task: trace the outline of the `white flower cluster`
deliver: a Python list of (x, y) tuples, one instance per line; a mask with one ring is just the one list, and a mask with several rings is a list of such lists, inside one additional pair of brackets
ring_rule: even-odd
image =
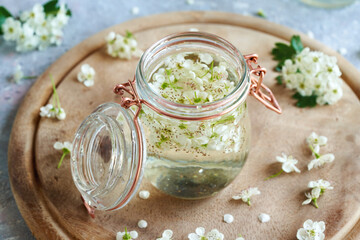
[(316, 181), (310, 181), (308, 185), (308, 187), (312, 189), (310, 193), (305, 193), (305, 195), (308, 199), (303, 202), (302, 205), (310, 204), (312, 201), (316, 208), (318, 208), (317, 199), (328, 189), (333, 189), (333, 188), (330, 183), (330, 182), (327, 181), (322, 179), (320, 179)]
[(53, 14), (46, 14), (44, 11), (44, 7), (40, 4), (35, 4), (31, 10), (22, 12), (19, 20), (9, 16), (2, 25), (4, 36), (3, 36), (6, 41), (12, 41), (16, 42), (16, 51), (22, 52), (29, 51), (36, 49), (43, 50), (47, 48), (52, 44), (59, 45), (61, 44), (63, 36), (63, 28), (68, 22), (69, 18), (68, 14), (68, 9), (65, 4), (61, 4), (59, 11)]
[(122, 59), (131, 59), (132, 56), (138, 57), (142, 57), (141, 56), (143, 52), (142, 50), (138, 48), (138, 46), (137, 42), (132, 33), (128, 32), (127, 31), (126, 36), (123, 36), (114, 32), (110, 32), (106, 37), (105, 39), (107, 43), (107, 53), (113, 57), (118, 57)]
[(78, 81), (83, 83), (86, 87), (90, 87), (94, 85), (94, 81), (95, 75), (96, 74), (94, 68), (93, 68), (88, 64), (84, 64), (81, 66), (81, 70), (78, 74), (77, 77)]
[[(235, 79), (236, 74), (231, 70), (226, 62), (221, 58), (211, 54), (205, 53), (197, 53), (186, 52), (170, 56), (165, 59), (162, 67), (161, 67), (152, 75), (152, 79), (149, 84), (157, 94), (171, 101), (183, 104), (201, 104), (218, 100), (229, 94), (234, 89)], [(229, 72), (233, 73), (230, 76)]]
[(241, 191), (241, 193), (232, 197), (232, 199), (237, 200), (241, 200), (246, 203), (250, 206), (251, 204), (251, 197), (255, 195), (260, 195), (261, 193), (256, 186), (255, 188), (249, 187), (251, 188), (246, 189)]
[(282, 76), (287, 88), (296, 90), (301, 96), (306, 96), (317, 95), (316, 102), (321, 105), (328, 104), (334, 104), (343, 96), (342, 84), (342, 80), (340, 79), (341, 73), (337, 63), (337, 58), (329, 56), (321, 52), (312, 51), (308, 48), (304, 48), (294, 59), (287, 59), (282, 69)]
[(191, 233), (188, 235), (188, 239), (191, 240), (223, 240), (225, 236), (216, 229), (212, 229), (210, 232), (206, 233), (205, 228), (201, 227), (197, 227), (199, 228), (196, 228), (195, 233)]
[(320, 155), (320, 148), (321, 146), (325, 146), (327, 142), (327, 138), (325, 136), (321, 136), (317, 135), (314, 131), (311, 134), (306, 140), (312, 152), (312, 153), (315, 157), (308, 165), (308, 170), (310, 171), (311, 169), (320, 167), (327, 163), (329, 163), (333, 162), (335, 158), (334, 154), (330, 153), (322, 155)]
[[(169, 118), (158, 114), (145, 106), (143, 112), (140, 116), (142, 124), (152, 129), (152, 133), (147, 140), (149, 149), (153, 151), (157, 151), (157, 149), (177, 149), (181, 148), (206, 155), (206, 150), (224, 151), (225, 153), (241, 151), (245, 141), (249, 130), (245, 127), (246, 121), (244, 120), (247, 115), (246, 103), (245, 102), (230, 113), (214, 119), (203, 121), (183, 121)], [(152, 79), (149, 83), (155, 92), (171, 101), (184, 104), (201, 104), (218, 100), (231, 92), (234, 88), (234, 82), (227, 79), (230, 74), (225, 62), (216, 60), (216, 66), (213, 65), (215, 61), (214, 56), (204, 53), (197, 54), (191, 53), (182, 53), (165, 58), (163, 67), (161, 67), (153, 74)]]
[(56, 107), (52, 104), (48, 104), (40, 108), (40, 116), (43, 117), (52, 118), (56, 118), (59, 120), (63, 120), (66, 118), (66, 114), (64, 109), (60, 107)]
[(305, 221), (303, 225), (303, 228), (298, 229), (297, 234), (297, 239), (300, 240), (324, 240), (325, 238), (325, 233), (324, 235), (325, 228), (325, 224), (323, 221), (315, 222), (309, 219)]

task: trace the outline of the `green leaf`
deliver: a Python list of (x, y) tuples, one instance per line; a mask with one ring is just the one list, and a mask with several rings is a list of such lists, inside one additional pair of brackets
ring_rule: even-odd
[(58, 0), (51, 0), (49, 1), (44, 4), (43, 5), (44, 11), (46, 15), (57, 14), (57, 13), (60, 9), (60, 6), (58, 4)]
[(166, 82), (162, 82), (164, 83), (161, 85), (161, 87), (163, 90), (169, 86), (170, 85)]
[(275, 78), (277, 82), (277, 84), (282, 85), (283, 84), (283, 80), (281, 75), (280, 75)]
[(302, 43), (301, 40), (300, 36), (296, 35), (294, 35), (293, 37), (292, 35), (291, 42), (291, 46), (296, 52), (296, 54), (300, 53), (303, 49), (304, 48)]
[(5, 7), (1, 6), (0, 7), (0, 35), (4, 34), (3, 33), (2, 28), (2, 24), (5, 22), (6, 18), (11, 17), (13, 16), (11, 14)]
[[(55, 15), (59, 12), (60, 8), (59, 3), (58, 5), (58, 0), (51, 0), (43, 4), (44, 11), (46, 15), (46, 16), (51, 15)], [(71, 11), (66, 4), (65, 6), (67, 10), (65, 15), (72, 16), (72, 12)]]
[(279, 43), (275, 43), (275, 48), (272, 49), (272, 51), (273, 59), (278, 61), (278, 65), (276, 66), (275, 70), (280, 72), (282, 67), (283, 67), (285, 60), (289, 59), (293, 59), (296, 54), (300, 53), (303, 49), (304, 48), (300, 38), (300, 36), (295, 35), (291, 37), (290, 44), (290, 45), (278, 42)]
[(317, 96), (313, 94), (314, 95), (308, 96), (303, 96), (299, 93), (297, 91), (292, 97), (297, 100), (296, 106), (301, 108), (310, 107), (315, 107), (317, 103), (316, 102)]

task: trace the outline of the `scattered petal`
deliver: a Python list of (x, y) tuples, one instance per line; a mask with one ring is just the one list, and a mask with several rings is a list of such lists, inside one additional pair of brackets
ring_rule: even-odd
[(141, 228), (145, 228), (149, 225), (148, 224), (145, 220), (140, 220), (138, 223), (138, 227)]
[(228, 223), (232, 223), (234, 221), (234, 217), (230, 214), (225, 214), (224, 217), (224, 222)]
[(139, 197), (142, 199), (148, 199), (150, 195), (150, 192), (146, 190), (143, 190), (139, 192)]
[(139, 7), (136, 6), (132, 8), (131, 11), (133, 15), (138, 15), (139, 13)]
[(262, 213), (260, 214), (259, 214), (258, 218), (260, 222), (264, 223), (269, 222), (271, 218), (270, 217), (268, 214)]

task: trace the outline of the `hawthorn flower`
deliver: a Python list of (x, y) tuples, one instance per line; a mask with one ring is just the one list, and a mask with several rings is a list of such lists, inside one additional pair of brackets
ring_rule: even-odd
[(287, 88), (296, 90), (301, 96), (315, 96), (317, 104), (323, 105), (328, 104), (333, 104), (339, 101), (343, 94), (342, 87), (341, 72), (337, 64), (337, 59), (334, 57), (326, 55), (322, 52), (312, 51), (308, 48), (304, 48), (301, 52), (297, 54), (294, 58), (285, 60), (284, 65), (282, 68), (282, 76)]
[(251, 204), (251, 197), (256, 195), (260, 195), (261, 193), (258, 189), (257, 187), (253, 188), (249, 187), (251, 188), (246, 189), (241, 191), (241, 193), (232, 197), (232, 199), (237, 200), (241, 199), (242, 201), (246, 203), (250, 206)]
[(323, 221), (315, 222), (309, 219), (305, 221), (303, 225), (303, 228), (298, 229), (297, 234), (297, 239), (300, 240), (324, 240), (325, 238), (325, 233), (324, 235), (325, 228), (325, 224)]
[(67, 154), (70, 154), (72, 150), (72, 143), (68, 142), (60, 143), (62, 142), (54, 142), (56, 143), (52, 146), (57, 150), (61, 150), (63, 153), (59, 162), (57, 168), (60, 168), (61, 165), (63, 160)]
[(83, 82), (86, 87), (89, 87), (94, 85), (95, 71), (89, 64), (83, 64), (81, 67), (81, 71), (78, 73), (77, 78), (79, 82)]
[(52, 118), (56, 118), (59, 120), (64, 120), (66, 117), (65, 109), (61, 108), (59, 96), (58, 96), (54, 82), (52, 77), (51, 75), (51, 79), (53, 87), (53, 104), (48, 104), (40, 108), (40, 116), (43, 117)]
[(284, 153), (282, 153), (282, 157), (278, 156), (276, 158), (278, 162), (282, 163), (282, 169), (277, 173), (265, 179), (266, 180), (279, 176), (282, 172), (290, 173), (295, 171), (295, 172), (299, 173), (301, 172), (296, 166), (296, 164), (299, 162), (294, 157), (290, 155), (288, 156)]
[(116, 236), (116, 240), (132, 240), (138, 238), (138, 233), (135, 231), (130, 231), (128, 234), (127, 229), (128, 228), (125, 228), (125, 232), (118, 232)]
[(196, 228), (195, 233), (191, 233), (188, 235), (188, 239), (191, 240), (223, 240), (225, 236), (216, 229), (212, 229), (211, 231), (207, 233), (205, 232), (205, 228), (201, 227), (197, 227), (199, 228)]
[(328, 139), (324, 136), (320, 136), (314, 132), (312, 132), (308, 138), (307, 137), (306, 141), (309, 145), (311, 149), (311, 146), (314, 150), (314, 152), (319, 153), (320, 149), (321, 146), (325, 146), (327, 142)]
[(308, 199), (303, 202), (302, 205), (310, 204), (312, 202), (317, 209), (318, 207), (317, 200), (323, 193), (324, 195), (325, 190), (329, 189), (329, 190), (333, 189), (333, 188), (329, 182), (325, 180), (321, 179), (320, 179), (316, 181), (311, 181), (308, 183), (308, 187), (312, 189), (310, 193), (305, 193), (305, 195)]
[(318, 168), (324, 165), (324, 164), (333, 162), (335, 158), (334, 154), (330, 153), (328, 154), (322, 155), (316, 154), (315, 156), (316, 158), (311, 161), (308, 165), (308, 169), (309, 171), (314, 168)]
[(110, 56), (114, 57), (118, 57), (122, 59), (131, 59), (132, 56), (139, 57), (141, 56), (143, 52), (142, 50), (138, 48), (136, 39), (135, 38), (131, 32), (127, 31), (125, 36), (111, 32), (107, 35), (105, 39), (107, 43), (107, 52)]
[(158, 240), (172, 240), (173, 232), (173, 231), (168, 229), (166, 230), (162, 233), (162, 237), (155, 239)]
[(7, 41), (12, 41), (16, 43), (16, 51), (21, 52), (31, 51), (35, 49), (44, 50), (53, 44), (60, 45), (62, 41), (63, 33), (62, 29), (68, 22), (71, 13), (65, 4), (61, 4), (58, 7), (57, 2), (49, 9), (40, 4), (35, 4), (31, 10), (23, 11), (17, 21), (11, 17), (7, 17), (2, 27), (4, 34), (4, 39)]
[(17, 64), (19, 65), (16, 65), (14, 73), (12, 78), (11, 79), (12, 82), (17, 83), (22, 79), (23, 79), (24, 75), (24, 73), (23, 73), (21, 65)]
[(11, 17), (8, 17), (2, 25), (3, 36), (6, 41), (15, 41), (19, 36), (21, 32), (21, 25), (20, 21), (18, 21)]

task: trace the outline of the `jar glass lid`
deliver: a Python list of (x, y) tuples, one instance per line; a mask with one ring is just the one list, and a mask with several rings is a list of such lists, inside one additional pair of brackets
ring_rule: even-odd
[(141, 125), (136, 126), (134, 120), (134, 112), (130, 109), (126, 109), (115, 103), (106, 103), (101, 105), (90, 115), (82, 122), (75, 135), (71, 160), (71, 169), (74, 182), (81, 194), (88, 209), (109, 210), (119, 209), (127, 204), (136, 192), (143, 175), (143, 170), (146, 157), (146, 152), (144, 138), (141, 134)]

